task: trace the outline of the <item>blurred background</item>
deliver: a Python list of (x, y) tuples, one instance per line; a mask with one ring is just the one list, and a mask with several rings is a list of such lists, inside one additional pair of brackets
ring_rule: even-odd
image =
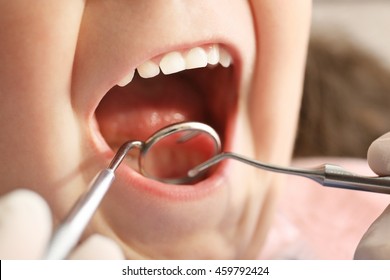
[(363, 48), (379, 58), (390, 67), (390, 0), (314, 0), (313, 5), (313, 34), (324, 34), (331, 37), (333, 33), (339, 33), (348, 37)]
[(368, 147), (373, 140), (390, 130), (390, 0), (313, 0), (313, 7), (312, 31), (308, 54), (302, 105), (295, 152), (295, 157), (310, 156), (336, 156), (365, 158)]

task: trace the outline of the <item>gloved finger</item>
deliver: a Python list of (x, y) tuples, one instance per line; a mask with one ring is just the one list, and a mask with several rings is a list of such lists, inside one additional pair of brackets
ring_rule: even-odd
[(9, 193), (0, 198), (0, 259), (37, 259), (41, 257), (51, 234), (52, 223), (50, 210), (45, 200), (36, 193), (29, 190), (20, 189)]
[(390, 259), (390, 204), (381, 215), (377, 218), (364, 235), (357, 248), (355, 252), (354, 258), (357, 259)]
[(104, 236), (97, 234), (90, 237), (86, 240), (79, 246), (70, 254), (70, 259), (74, 259), (99, 260), (123, 260), (124, 256), (121, 249), (120, 249), (119, 245), (112, 240)]
[(367, 157), (368, 163), (370, 167), (376, 174), (384, 176), (386, 175), (390, 175), (390, 132), (383, 135), (374, 141), (370, 146), (368, 150)]

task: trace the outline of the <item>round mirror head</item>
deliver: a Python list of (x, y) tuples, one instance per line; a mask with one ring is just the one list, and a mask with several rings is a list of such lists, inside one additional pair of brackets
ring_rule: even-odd
[(165, 183), (174, 184), (182, 184), (191, 182), (195, 179), (188, 176), (188, 171), (196, 166), (218, 154), (221, 150), (221, 145), (219, 137), (215, 130), (206, 124), (195, 122), (186, 122), (169, 126), (158, 131), (154, 134), (146, 141), (140, 153), (139, 162), (140, 172), (145, 176)]

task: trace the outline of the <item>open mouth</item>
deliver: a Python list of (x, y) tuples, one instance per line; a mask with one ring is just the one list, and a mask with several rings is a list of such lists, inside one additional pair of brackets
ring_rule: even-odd
[[(138, 66), (136, 70), (132, 69), (118, 81), (116, 86), (110, 89), (101, 100), (95, 111), (95, 116), (97, 127), (97, 132), (114, 153), (124, 142), (131, 140), (139, 140), (144, 141), (159, 129), (178, 122), (191, 121), (201, 122), (207, 124), (215, 129), (219, 135), (224, 149), (229, 145), (229, 134), (237, 108), (237, 88), (232, 56), (225, 46), (217, 44), (208, 44), (185, 50), (170, 52), (156, 56)], [(205, 149), (201, 147), (195, 147), (191, 149), (181, 150), (179, 155), (166, 154), (153, 159), (155, 168), (169, 166), (170, 172), (175, 173), (177, 169), (185, 169), (185, 165)], [(133, 169), (138, 171), (137, 160), (137, 152), (130, 154), (125, 163)]]

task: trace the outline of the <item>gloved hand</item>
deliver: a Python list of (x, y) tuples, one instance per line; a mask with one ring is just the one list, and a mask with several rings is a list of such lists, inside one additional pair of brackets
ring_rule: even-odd
[[(51, 212), (47, 204), (41, 196), (29, 190), (20, 189), (7, 194), (0, 198), (0, 259), (40, 259), (43, 254), (50, 237), (52, 230)], [(74, 250), (70, 256), (71, 259), (123, 259), (123, 255), (118, 245), (111, 240), (100, 235), (94, 235), (90, 237)]]
[[(354, 258), (357, 259), (390, 259), (390, 204), (381, 215), (377, 218), (364, 235), (356, 250)], [(371, 169), (379, 175), (390, 175), (390, 133), (387, 133), (376, 140), (372, 143), (368, 151), (368, 162)]]

